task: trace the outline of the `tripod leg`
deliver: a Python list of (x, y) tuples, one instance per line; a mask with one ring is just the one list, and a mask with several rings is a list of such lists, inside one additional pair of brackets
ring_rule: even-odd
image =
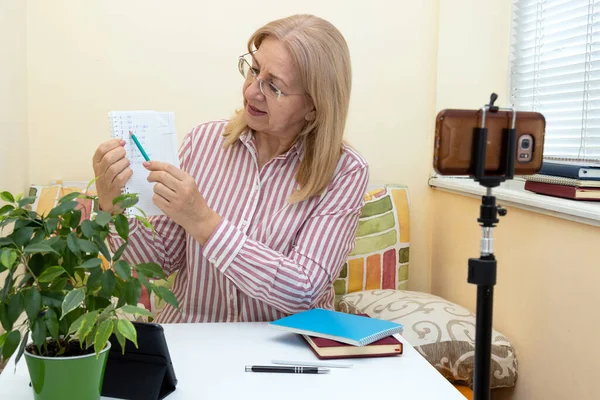
[(474, 387), (474, 400), (490, 400), (491, 350), (492, 319), (493, 305), (493, 286), (487, 286), (483, 285), (477, 287), (476, 331), (475, 348)]

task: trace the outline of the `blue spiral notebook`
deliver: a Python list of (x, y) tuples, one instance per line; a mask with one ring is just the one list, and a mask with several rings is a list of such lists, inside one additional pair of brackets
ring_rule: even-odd
[(403, 325), (394, 322), (371, 318), (364, 316), (355, 315), (319, 308), (309, 310), (291, 315), (269, 323), (270, 327), (290, 332), (325, 338), (357, 346), (364, 346), (383, 338), (403, 331)]

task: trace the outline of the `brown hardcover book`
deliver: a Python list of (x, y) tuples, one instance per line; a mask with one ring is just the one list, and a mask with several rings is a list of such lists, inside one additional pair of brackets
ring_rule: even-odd
[(525, 184), (525, 189), (536, 193), (553, 196), (577, 200), (596, 201), (600, 201), (600, 189), (596, 188), (582, 188), (578, 187), (555, 184), (530, 181), (528, 180)]
[(393, 336), (386, 337), (365, 346), (355, 346), (324, 338), (302, 335), (318, 358), (323, 359), (355, 358), (358, 357), (378, 357), (400, 355), (403, 351), (403, 346), (401, 342)]

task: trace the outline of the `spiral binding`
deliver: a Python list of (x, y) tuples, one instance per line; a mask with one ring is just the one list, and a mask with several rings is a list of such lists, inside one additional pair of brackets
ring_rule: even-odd
[(358, 342), (360, 346), (364, 346), (392, 335), (398, 333), (402, 333), (403, 329), (402, 325), (398, 326), (400, 327), (395, 327), (387, 329), (376, 334), (371, 335), (364, 338)]
[(554, 176), (541, 174), (537, 174), (529, 176), (525, 176), (524, 179), (530, 181), (544, 183), (560, 185), (574, 187), (600, 187), (600, 181), (584, 181), (576, 179), (571, 178)]
[(563, 157), (547, 156), (549, 157), (544, 157), (544, 161), (555, 162), (561, 162), (578, 164), (600, 165), (600, 158), (587, 158), (567, 157)]

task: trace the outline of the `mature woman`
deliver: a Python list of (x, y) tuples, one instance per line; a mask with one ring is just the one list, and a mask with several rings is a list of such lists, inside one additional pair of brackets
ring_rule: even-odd
[[(332, 284), (355, 242), (354, 237), (368, 179), (368, 166), (363, 158), (343, 142), (351, 85), (351, 68), (348, 48), (342, 34), (328, 22), (310, 15), (297, 15), (269, 23), (255, 32), (249, 40), (247, 53), (238, 59), (239, 69), (245, 79), (243, 90), (244, 109), (237, 112), (232, 119), (200, 124), (184, 138), (180, 151), (181, 168), (155, 161), (143, 164), (150, 171), (148, 180), (155, 183), (153, 201), (166, 215), (151, 218), (157, 233), (156, 237), (135, 220), (131, 222), (130, 244), (124, 258), (135, 263), (152, 261), (160, 263), (168, 274), (178, 270), (173, 290), (180, 303), (180, 311), (167, 307), (158, 320), (165, 322), (267, 321), (314, 307), (332, 308), (334, 299)], [(132, 173), (121, 141), (112, 140), (100, 145), (93, 158), (101, 209), (117, 212), (112, 203)], [(109, 239), (115, 250), (122, 242), (116, 234)]]

